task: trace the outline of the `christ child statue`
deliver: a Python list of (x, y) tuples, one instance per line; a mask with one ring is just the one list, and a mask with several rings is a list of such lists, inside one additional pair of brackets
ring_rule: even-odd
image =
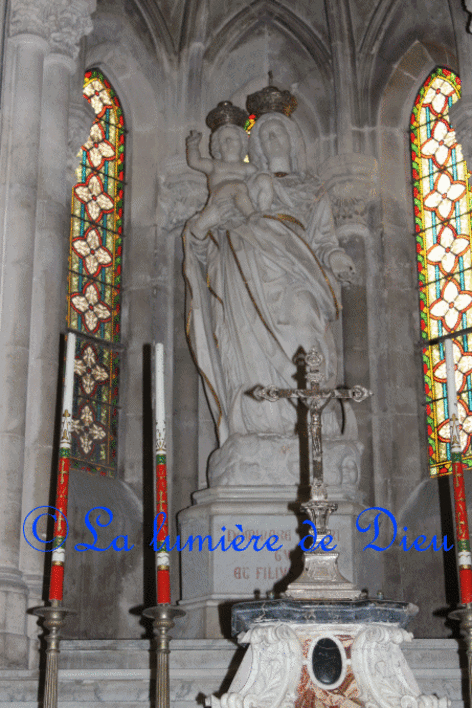
[[(229, 123), (216, 129), (211, 135), (210, 148), (212, 159), (202, 157), (199, 146), (202, 136), (199, 132), (192, 130), (186, 140), (187, 152), (187, 162), (190, 167), (207, 175), (209, 192), (209, 198), (204, 208), (196, 217), (192, 224), (192, 232), (198, 239), (203, 239), (209, 231), (223, 221), (228, 211), (228, 204), (232, 203), (241, 214), (247, 219), (256, 212), (250, 197), (246, 181), (255, 174), (256, 168), (246, 161), (248, 136), (245, 130), (237, 125)], [(257, 186), (259, 194), (264, 191), (266, 203), (272, 202), (271, 185), (263, 183)], [(259, 206), (262, 200), (258, 195)]]

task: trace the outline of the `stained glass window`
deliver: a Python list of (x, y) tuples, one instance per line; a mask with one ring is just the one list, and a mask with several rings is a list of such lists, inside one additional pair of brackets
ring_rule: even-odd
[(471, 238), (471, 196), (468, 183), (468, 172), (462, 153), (448, 118), (449, 107), (460, 98), (460, 78), (447, 68), (436, 68), (425, 81), (416, 98), (411, 117), (411, 136), (413, 191), (417, 253), (423, 361), (430, 470), (432, 476), (447, 474), (451, 471), (451, 459), (444, 342), (440, 338), (452, 333), (458, 333), (453, 342), (463, 455), (466, 464), (472, 464), (471, 438), (472, 434), (472, 335), (459, 332), (472, 326), (472, 285), (470, 244)]
[(72, 466), (113, 477), (116, 469), (116, 460), (120, 358), (119, 354), (121, 299), (121, 270), (123, 223), (124, 147), (125, 135), (123, 113), (117, 95), (108, 81), (99, 70), (93, 69), (85, 73), (84, 96), (97, 114), (88, 138), (79, 153), (80, 165), (76, 172), (78, 181), (73, 188), (72, 196), (68, 291), (68, 327), (77, 333), (71, 461)]

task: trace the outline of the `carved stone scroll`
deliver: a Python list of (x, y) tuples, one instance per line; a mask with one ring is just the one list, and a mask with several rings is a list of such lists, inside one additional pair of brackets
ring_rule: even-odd
[(352, 647), (352, 666), (359, 690), (359, 695), (366, 708), (448, 708), (451, 702), (447, 697), (439, 698), (434, 695), (423, 695), (402, 653), (400, 646), (403, 642), (412, 641), (412, 634), (399, 627), (384, 625), (377, 625), (366, 628), (357, 635)]
[[(223, 694), (220, 699), (211, 696), (211, 708), (292, 708), (296, 698), (296, 691), (302, 669), (303, 657), (301, 644), (294, 631), (288, 626), (281, 623), (252, 627), (239, 641), (250, 644), (246, 656), (250, 653), (252, 661), (245, 683), (239, 691)], [(233, 685), (238, 681), (238, 673), (247, 673), (247, 663), (243, 662), (234, 680)]]

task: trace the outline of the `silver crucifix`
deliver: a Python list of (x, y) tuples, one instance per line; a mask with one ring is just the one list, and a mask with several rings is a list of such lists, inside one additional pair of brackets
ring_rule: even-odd
[(372, 395), (370, 391), (359, 385), (349, 389), (326, 389), (322, 387), (323, 377), (321, 369), (324, 359), (314, 346), (304, 358), (306, 367), (306, 389), (281, 389), (273, 385), (267, 387), (257, 386), (252, 392), (253, 397), (260, 401), (265, 400), (275, 402), (283, 398), (298, 398), (306, 405), (310, 413), (309, 427), (312, 453), (312, 483), (310, 489), (310, 499), (301, 506), (312, 522), (312, 529), (309, 533), (313, 538), (312, 548), (304, 552), (304, 569), (298, 580), (290, 584), (287, 589), (287, 594), (300, 599), (356, 599), (360, 594), (358, 589), (341, 575), (337, 566), (338, 553), (333, 549), (316, 547), (315, 542), (319, 536), (332, 540), (328, 526), (329, 515), (337, 509), (337, 504), (329, 501), (323, 478), (322, 455), (322, 435), (321, 414), (331, 399), (352, 400), (358, 403)]
[(349, 389), (326, 389), (322, 388), (323, 375), (320, 368), (325, 358), (317, 350), (315, 346), (310, 351), (304, 358), (306, 366), (306, 375), (307, 389), (281, 389), (273, 385), (265, 387), (257, 386), (252, 393), (257, 400), (266, 400), (275, 402), (283, 398), (298, 398), (306, 405), (310, 413), (310, 421), (309, 425), (312, 453), (312, 482), (311, 499), (326, 499), (326, 492), (323, 481), (322, 452), (322, 435), (321, 414), (331, 399), (352, 400), (358, 403), (373, 394), (363, 386), (357, 385)]

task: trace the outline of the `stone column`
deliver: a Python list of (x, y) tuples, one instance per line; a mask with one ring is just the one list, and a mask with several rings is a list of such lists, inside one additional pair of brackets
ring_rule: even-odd
[[(27, 586), (21, 570), (20, 551), (22, 512), (22, 489), (26, 488), (33, 506), (47, 502), (48, 497), (57, 373), (58, 328), (62, 325), (56, 282), (62, 283), (62, 251), (53, 253), (54, 239), (63, 242), (67, 198), (63, 192), (67, 142), (68, 85), (72, 59), (67, 51), (84, 32), (78, 33), (78, 13), (88, 5), (84, 0), (76, 0), (67, 5), (61, 0), (15, 0), (12, 5), (10, 36), (7, 48), (7, 63), (2, 150), (3, 199), (0, 346), (1, 369), (0, 374), (0, 473), (4, 491), (0, 500), (0, 552), (2, 559), (0, 574), (0, 600), (3, 611), (0, 621), (0, 654), (5, 665), (25, 666), (27, 662), (26, 616)], [(33, 564), (37, 572), (36, 593), (40, 591), (39, 571), (44, 561), (43, 554), (36, 553)], [(65, 51), (58, 51), (62, 39)], [(51, 47), (54, 53), (45, 62)]]
[(354, 45), (349, 4), (346, 0), (325, 0), (325, 4), (329, 30), (332, 53), (335, 88), (334, 94), (335, 98), (337, 146), (337, 152), (341, 154), (355, 152), (352, 126), (356, 123), (354, 113), (356, 102), (355, 95), (357, 86), (356, 77), (356, 65), (354, 55)]
[[(38, 169), (38, 182), (31, 309), (23, 495), (23, 518), (34, 508), (48, 503), (53, 457), (55, 406), (57, 398), (60, 333), (65, 331), (66, 301), (66, 273), (69, 247), (70, 209), (69, 103), (71, 76), (75, 73), (80, 38), (92, 30), (88, 3), (82, 2), (67, 7), (59, 6), (51, 16), (50, 54), (45, 58), (41, 112), (41, 133)], [(29, 606), (41, 604), (44, 567), (44, 555), (22, 543), (20, 566), (29, 589)], [(28, 619), (28, 634), (34, 636), (38, 630), (36, 617)], [(76, 99), (84, 101), (81, 87), (76, 87), (80, 92)], [(89, 129), (94, 119), (90, 116)]]
[(0, 459), (3, 492), (0, 498), (0, 599), (2, 610), (0, 621), (0, 653), (4, 666), (24, 666), (27, 660), (26, 619), (26, 588), (19, 567), (19, 555), (21, 532), (21, 498), (23, 474), (31, 292), (40, 128), (40, 113), (44, 58), (48, 50), (47, 1), (34, 3), (17, 1), (12, 3), (12, 15), (7, 52), (2, 150), (3, 204), (2, 240), (3, 244), (1, 282), (0, 323)]

